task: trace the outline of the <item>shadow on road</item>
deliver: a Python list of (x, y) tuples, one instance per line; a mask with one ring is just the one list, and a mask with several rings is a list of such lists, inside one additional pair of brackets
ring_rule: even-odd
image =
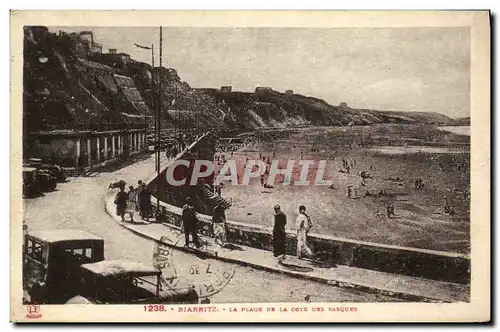
[(225, 249), (233, 250), (238, 251), (243, 251), (245, 250), (241, 247), (230, 243), (226, 243), (223, 247)]
[(306, 267), (298, 265), (282, 262), (279, 263), (279, 264), (284, 267), (290, 270), (300, 272), (310, 272), (314, 270), (314, 269), (310, 267)]
[(35, 199), (40, 197), (44, 197), (45, 195), (45, 194), (41, 192), (36, 194), (25, 196), (23, 196), (23, 199), (28, 200)]

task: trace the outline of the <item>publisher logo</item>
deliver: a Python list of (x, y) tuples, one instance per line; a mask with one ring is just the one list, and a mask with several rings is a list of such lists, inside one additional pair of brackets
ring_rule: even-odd
[(34, 319), (41, 318), (42, 316), (40, 312), (40, 306), (36, 304), (29, 304), (31, 305), (27, 305), (27, 318)]

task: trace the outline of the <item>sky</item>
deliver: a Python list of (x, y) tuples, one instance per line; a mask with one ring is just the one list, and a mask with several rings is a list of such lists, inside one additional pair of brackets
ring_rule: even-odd
[[(234, 91), (254, 91), (256, 86), (269, 86), (278, 91), (292, 90), (296, 93), (323, 99), (334, 106), (345, 101), (350, 107), (398, 111), (438, 112), (454, 118), (470, 116), (470, 28), (248, 28), (219, 28), (163, 27), (163, 66), (176, 69), (182, 80), (197, 88), (217, 88), (224, 85), (231, 85)], [(151, 63), (151, 52), (134, 46), (134, 42), (146, 46), (155, 45), (155, 66), (159, 61), (159, 28), (67, 27), (50, 27), (53, 32), (60, 30), (70, 32), (89, 30), (93, 32), (95, 42), (103, 44), (103, 51), (113, 48), (131, 55), (135, 60)]]

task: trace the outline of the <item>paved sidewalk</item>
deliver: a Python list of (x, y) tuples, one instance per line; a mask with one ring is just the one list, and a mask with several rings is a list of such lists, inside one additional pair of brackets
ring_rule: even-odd
[[(399, 297), (409, 301), (456, 302), (467, 302), (469, 298), (469, 287), (465, 285), (419, 278), (345, 266), (330, 267), (318, 265), (308, 260), (301, 261), (289, 255), (282, 265), (277, 262), (271, 252), (239, 245), (233, 245), (231, 249), (222, 248), (212, 242), (213, 240), (204, 236), (200, 236), (211, 258), (263, 270), (284, 274), (289, 276), (342, 287), (354, 288), (361, 291), (370, 292)], [(169, 225), (156, 223), (151, 219), (152, 223), (148, 223), (139, 221), (134, 223), (128, 222), (122, 223), (115, 213), (114, 198), (116, 191), (111, 191), (105, 196), (106, 212), (119, 224), (137, 235), (159, 242), (162, 236), (170, 240), (164, 244), (185, 252), (193, 252), (184, 247), (184, 237), (179, 228)]]

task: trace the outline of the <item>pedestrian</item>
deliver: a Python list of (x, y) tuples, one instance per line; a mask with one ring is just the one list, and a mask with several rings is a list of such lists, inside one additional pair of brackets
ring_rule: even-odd
[(116, 214), (121, 217), (121, 221), (124, 222), (125, 218), (124, 217), (127, 205), (127, 194), (125, 191), (125, 185), (121, 184), (119, 188), (119, 191), (115, 197), (114, 203), (116, 206)]
[(387, 217), (390, 219), (394, 217), (395, 217), (394, 207), (394, 203), (389, 203), (387, 207)]
[(189, 248), (189, 235), (191, 235), (194, 243), (197, 248), (201, 247), (197, 234), (198, 223), (198, 219), (196, 215), (196, 211), (194, 205), (193, 205), (190, 197), (186, 197), (186, 203), (182, 209), (182, 214), (183, 230), (185, 237), (185, 242), (184, 246)]
[(143, 181), (141, 180), (139, 180), (138, 183), (136, 190), (136, 196), (137, 202), (136, 207), (136, 211), (140, 213), (141, 209), (140, 208), (140, 198), (143, 187)]
[(381, 213), (379, 208), (377, 208), (377, 209), (374, 213), (374, 215), (375, 219), (380, 220), (384, 219), (383, 218), (383, 213)]
[(445, 214), (454, 215), (455, 213), (454, 209), (451, 206), (449, 202), (448, 198), (445, 198), (444, 208), (444, 212)]
[(131, 185), (127, 194), (127, 206), (126, 213), (128, 213), (130, 217), (130, 221), (133, 222), (134, 220), (134, 214), (136, 210), (137, 204), (137, 192), (132, 185)]
[(366, 186), (367, 182), (366, 184), (366, 178), (365, 177), (361, 177), (361, 184), (360, 182), (361, 186)]
[(312, 224), (311, 219), (306, 213), (306, 207), (302, 204), (299, 208), (299, 214), (296, 220), (297, 240), (297, 258), (302, 260), (302, 253), (305, 251), (310, 258), (312, 258), (313, 254), (312, 250), (308, 247), (307, 242), (307, 235), (313, 225)]
[(272, 242), (273, 246), (273, 256), (277, 258), (278, 262), (280, 263), (285, 259), (285, 255), (286, 249), (285, 251), (286, 233), (285, 228), (287, 220), (286, 221), (286, 216), (281, 210), (280, 205), (274, 205), (274, 225)]
[(217, 204), (213, 210), (213, 218), (212, 216), (213, 227), (214, 239), (215, 243), (223, 247), (226, 245), (227, 239), (226, 220), (225, 211), (221, 204)]
[(417, 190), (422, 190), (424, 188), (424, 184), (422, 179), (421, 178), (417, 178), (415, 182), (415, 186)]
[(348, 198), (352, 198), (352, 187), (351, 185), (347, 187), (347, 196)]
[(141, 185), (141, 190), (140, 190), (138, 199), (139, 201), (139, 207), (141, 219), (144, 220), (149, 221), (150, 214), (151, 198), (151, 193), (144, 182)]

